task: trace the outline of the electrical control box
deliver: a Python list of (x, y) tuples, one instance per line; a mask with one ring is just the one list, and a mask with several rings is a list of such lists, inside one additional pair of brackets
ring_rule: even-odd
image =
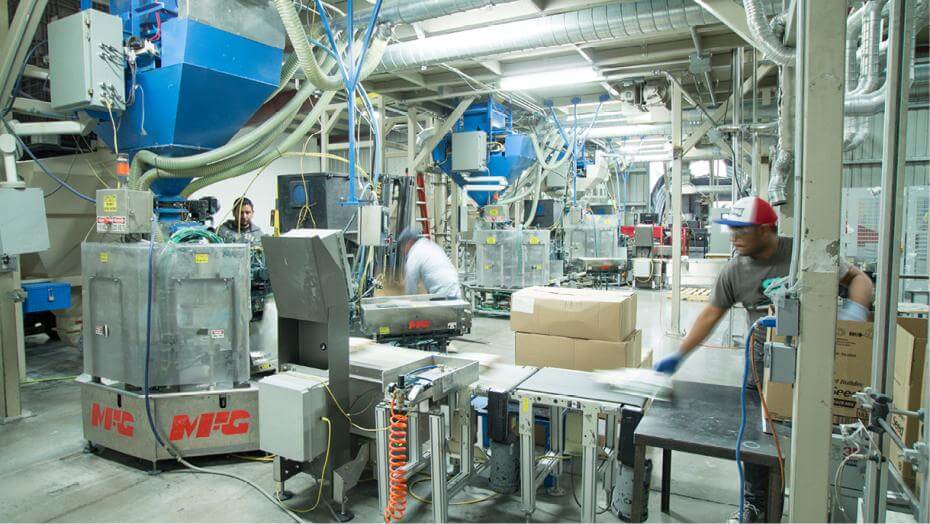
[(49, 57), (49, 73), (52, 107), (57, 110), (74, 111), (87, 109), (101, 111), (120, 111), (125, 109), (125, 84), (124, 73), (126, 64), (123, 47), (123, 25), (120, 17), (92, 9), (87, 9), (50, 23), (48, 27)]
[(367, 205), (359, 207), (359, 215), (358, 219), (359, 225), (359, 244), (365, 246), (383, 246), (386, 242), (385, 230), (386, 231), (387, 217), (384, 206), (376, 205)]
[(487, 134), (483, 131), (452, 133), (452, 172), (467, 172), (484, 171), (487, 167), (488, 146), (487, 141)]
[(258, 382), (259, 411), (262, 415), (259, 420), (260, 449), (294, 461), (307, 462), (311, 461), (325, 452), (327, 444), (327, 426), (321, 419), (327, 415), (327, 394), (325, 388), (329, 376), (316, 376), (309, 373), (327, 373), (307, 368), (301, 368), (301, 372), (284, 372), (264, 378)]
[(0, 188), (0, 255), (17, 255), (40, 252), (49, 249), (50, 245), (45, 209), (45, 202), (42, 190), (37, 188)]
[(98, 233), (129, 234), (143, 234), (151, 232), (153, 212), (153, 194), (149, 191), (130, 190), (125, 188), (98, 190), (96, 194), (96, 229)]

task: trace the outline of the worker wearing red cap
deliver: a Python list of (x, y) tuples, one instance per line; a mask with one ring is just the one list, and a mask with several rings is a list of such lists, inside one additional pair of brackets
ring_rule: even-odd
[[(747, 310), (750, 325), (766, 313), (770, 301), (764, 293), (770, 283), (789, 274), (792, 250), (792, 238), (778, 236), (776, 228), (778, 217), (771, 204), (758, 197), (746, 197), (738, 201), (716, 222), (729, 227), (735, 254), (717, 277), (709, 301), (680, 345), (678, 352), (657, 362), (655, 370), (670, 374), (674, 373), (690, 352), (700, 346), (731, 307), (740, 302)], [(838, 318), (842, 320), (867, 320), (874, 289), (871, 279), (860, 270), (841, 258), (839, 262), (838, 283), (848, 291), (848, 298), (839, 311)], [(746, 498), (742, 522), (761, 522), (765, 515), (767, 472), (765, 466), (756, 471), (757, 466), (744, 464), (746, 475)], [(752, 353), (757, 370), (763, 369), (764, 331), (757, 334)], [(755, 382), (750, 375), (750, 386), (755, 389)], [(730, 520), (737, 520), (739, 516), (735, 514)]]

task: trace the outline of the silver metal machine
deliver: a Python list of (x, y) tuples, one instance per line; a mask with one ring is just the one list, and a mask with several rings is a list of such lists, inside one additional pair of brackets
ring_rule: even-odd
[[(258, 450), (258, 415), (257, 390), (250, 382), (249, 349), (249, 253), (247, 245), (156, 243), (120, 236), (118, 241), (82, 244), (84, 373), (78, 380), (81, 387), (84, 437), (92, 445), (99, 445), (152, 462), (173, 457), (173, 453), (188, 456)], [(111, 197), (113, 191), (100, 190), (98, 200), (109, 205), (106, 216), (111, 216), (132, 199)]]
[(470, 304), (464, 300), (433, 295), (410, 295), (391, 297), (379, 297), (362, 299), (361, 308), (362, 332), (368, 337), (380, 342), (393, 344), (410, 348), (424, 349), (445, 352), (449, 340), (454, 337), (470, 333), (472, 322)]

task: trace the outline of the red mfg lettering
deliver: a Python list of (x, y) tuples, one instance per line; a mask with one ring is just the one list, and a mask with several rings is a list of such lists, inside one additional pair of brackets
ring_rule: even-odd
[(205, 412), (191, 420), (188, 414), (178, 414), (173, 419), (169, 434), (169, 440), (174, 441), (181, 440), (185, 438), (208, 438), (218, 429), (222, 435), (235, 435), (248, 433), (250, 414), (247, 410), (230, 410), (232, 411)]
[(101, 407), (98, 403), (94, 403), (91, 407), (91, 425), (95, 427), (101, 427), (107, 431), (115, 431), (119, 434), (128, 437), (132, 437), (134, 433), (134, 416), (129, 412), (119, 409), (111, 407)]

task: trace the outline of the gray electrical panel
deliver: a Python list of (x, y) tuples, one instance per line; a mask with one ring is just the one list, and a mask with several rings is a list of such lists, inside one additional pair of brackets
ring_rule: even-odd
[(48, 28), (49, 54), (49, 75), (51, 87), (51, 104), (54, 109), (67, 111), (90, 110), (106, 111), (108, 103), (113, 112), (125, 110), (125, 81), (124, 77), (125, 61), (122, 38), (123, 26), (120, 17), (92, 9), (88, 9), (50, 23)]
[(485, 171), (487, 164), (487, 134), (482, 131), (475, 131), (471, 132), (452, 133), (452, 171), (457, 172), (464, 172)]
[(284, 372), (264, 378), (258, 383), (259, 393), (259, 421), (260, 449), (295, 461), (308, 462), (319, 456), (326, 450), (327, 440), (327, 427), (321, 419), (327, 415), (327, 394), (324, 386), (328, 381), (327, 373), (320, 370), (320, 376), (310, 375), (317, 371), (309, 368), (301, 368), (301, 372)]
[(43, 194), (42, 190), (37, 188), (0, 188), (0, 255), (18, 255), (45, 251), (50, 247)]
[(151, 232), (153, 213), (153, 194), (149, 191), (130, 190), (125, 188), (101, 189), (96, 192), (96, 229), (98, 233), (133, 234), (142, 234)]

